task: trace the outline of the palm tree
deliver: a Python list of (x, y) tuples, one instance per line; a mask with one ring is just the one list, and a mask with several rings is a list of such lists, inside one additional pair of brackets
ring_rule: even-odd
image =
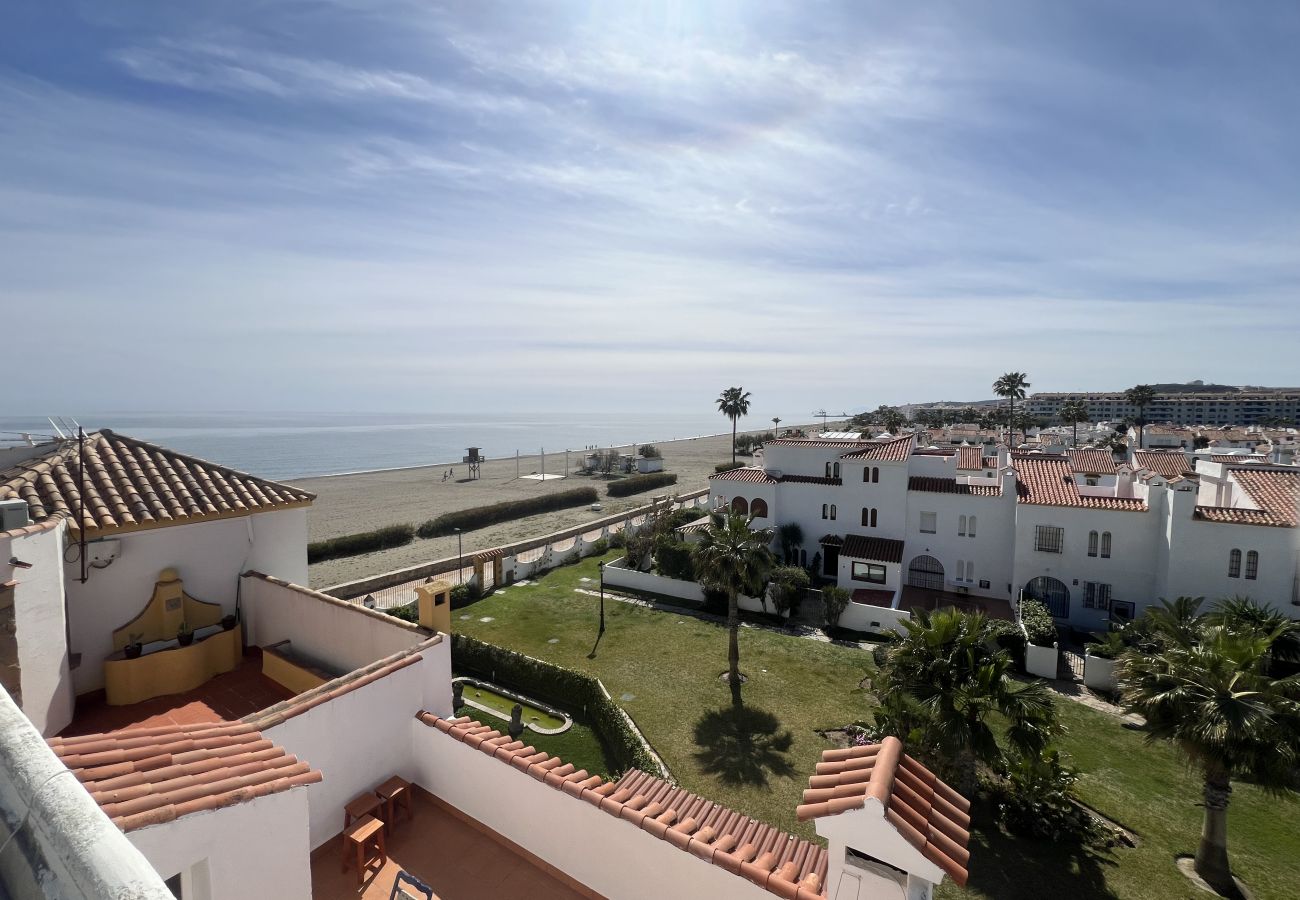
[(784, 562), (787, 565), (795, 564), (797, 560), (797, 551), (802, 546), (804, 539), (802, 528), (797, 522), (788, 522), (779, 526), (777, 532)]
[[(1165, 643), (1154, 653), (1137, 648), (1123, 654), (1116, 670), (1125, 708), (1146, 718), (1147, 741), (1167, 741), (1175, 745), (1199, 773), (1203, 783), (1204, 824), (1194, 863), (1196, 874), (1224, 896), (1240, 896), (1231, 876), (1227, 847), (1227, 813), (1233, 779), (1245, 778), (1270, 793), (1281, 795), (1293, 788), (1294, 771), (1300, 762), (1300, 676), (1273, 679), (1267, 671), (1283, 629), (1266, 633), (1215, 623), (1211, 617), (1197, 617), (1194, 625), (1175, 616), (1162, 623), (1158, 615), (1155, 630)], [(1163, 631), (1171, 623), (1177, 626), (1171, 635)]]
[(1032, 386), (1027, 380), (1027, 374), (1019, 372), (1009, 372), (1001, 376), (993, 383), (992, 388), (997, 396), (1008, 399), (1010, 403), (1010, 411), (1008, 419), (1010, 431), (1010, 445), (1014, 448), (1015, 414), (1014, 404), (1016, 399), (1025, 399), (1026, 389)]
[(881, 421), (888, 432), (895, 435), (899, 433), (908, 420), (900, 410), (895, 407), (883, 407), (880, 415)]
[(748, 414), (749, 408), (750, 393), (744, 391), (742, 387), (729, 387), (717, 398), (718, 410), (731, 419), (733, 426), (733, 438), (732, 447), (733, 455), (732, 462), (736, 463), (736, 447), (735, 443), (738, 418)]
[(1151, 386), (1139, 384), (1125, 391), (1125, 401), (1137, 408), (1136, 422), (1139, 432), (1139, 449), (1143, 449), (1144, 443), (1145, 410), (1155, 398), (1155, 391)]
[(997, 768), (1005, 760), (990, 720), (996, 712), (1010, 721), (1005, 734), (1011, 747), (1020, 755), (1037, 756), (1045, 749), (1056, 730), (1054, 708), (1047, 688), (1040, 681), (1022, 685), (1012, 678), (1013, 664), (1007, 652), (998, 649), (985, 616), (946, 609), (931, 613), (917, 609), (910, 620), (903, 620), (905, 634), (895, 636), (877, 652), (878, 673), (871, 677), (872, 690), (882, 703), (875, 722), (908, 743), (918, 743), (935, 755), (937, 763), (953, 775), (958, 790), (970, 797), (974, 793), (978, 760)]
[(1072, 425), (1073, 430), (1071, 447), (1077, 447), (1077, 424), (1090, 422), (1089, 411), (1086, 403), (1081, 400), (1070, 400), (1063, 404), (1059, 411), (1060, 418), (1066, 424)]
[(778, 417), (773, 417), (772, 421), (774, 425), (774, 436), (779, 437), (779, 424), (782, 418)]
[(733, 705), (741, 705), (738, 636), (739, 619), (738, 598), (743, 591), (755, 595), (762, 591), (774, 564), (772, 553), (768, 548), (773, 535), (769, 529), (752, 530), (748, 519), (739, 515), (714, 513), (709, 524), (692, 552), (699, 583), (707, 588), (724, 591), (728, 599), (728, 678), (731, 688)]

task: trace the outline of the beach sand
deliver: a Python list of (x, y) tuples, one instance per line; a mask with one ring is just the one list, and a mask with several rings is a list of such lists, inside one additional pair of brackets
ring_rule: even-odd
[[(584, 455), (580, 450), (569, 453), (569, 477), (543, 481), (516, 478), (516, 458), (489, 460), (481, 466), (481, 478), (470, 482), (466, 465), (458, 463), (400, 470), (302, 479), (291, 483), (318, 496), (309, 513), (309, 535), (313, 541), (405, 522), (416, 524), (450, 511), (588, 486), (597, 489), (603, 509), (598, 513), (585, 506), (538, 515), (466, 533), (462, 536), (465, 553), (549, 533), (642, 505), (657, 495), (688, 492), (707, 487), (707, 479), (717, 464), (730, 461), (730, 434), (656, 443), (664, 458), (665, 471), (678, 474), (678, 484), (623, 498), (605, 497), (605, 479), (573, 474)], [(320, 588), (457, 554), (456, 536), (425, 540), (420, 538), (403, 547), (318, 563), (310, 567), (310, 586)], [(542, 471), (542, 459), (537, 455), (519, 457), (520, 476)], [(565, 453), (546, 455), (545, 473), (564, 474)], [(455, 480), (443, 481), (443, 473), (454, 468)]]

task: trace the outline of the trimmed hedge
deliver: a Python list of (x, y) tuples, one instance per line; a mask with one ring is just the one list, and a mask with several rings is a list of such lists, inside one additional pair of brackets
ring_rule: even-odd
[(745, 467), (746, 463), (739, 461), (715, 465), (714, 469), (715, 473), (721, 473)]
[(307, 555), (309, 564), (316, 562), (380, 550), (404, 545), (414, 540), (415, 528), (409, 524), (387, 526), (371, 531), (341, 536), (308, 544)]
[(1057, 642), (1058, 637), (1056, 626), (1050, 612), (1045, 605), (1038, 601), (1028, 600), (1021, 603), (1021, 620), (1027, 634), (1028, 642), (1036, 646), (1050, 647)]
[(539, 660), (457, 633), (452, 635), (452, 658), (455, 669), (537, 698), (566, 712), (594, 729), (605, 745), (611, 760), (621, 771), (610, 774), (617, 776), (630, 767), (658, 775), (661, 771), (650, 748), (630, 725), (621, 708), (606, 696), (598, 679), (589, 675)]
[(506, 501), (490, 505), (449, 512), (421, 523), (416, 532), (420, 538), (431, 538), (453, 534), (456, 528), (467, 531), (546, 512), (586, 505), (598, 502), (598, 493), (593, 487), (583, 487), (512, 501)]
[(650, 490), (659, 487), (673, 485), (678, 481), (677, 473), (659, 472), (633, 476), (610, 483), (607, 488), (607, 495), (613, 497), (621, 497)]

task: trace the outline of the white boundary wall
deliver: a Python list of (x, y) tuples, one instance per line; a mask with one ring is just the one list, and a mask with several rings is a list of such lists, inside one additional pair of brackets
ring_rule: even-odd
[(1026, 670), (1029, 674), (1046, 679), (1054, 679), (1058, 677), (1059, 648), (1056, 643), (1049, 647), (1042, 647), (1027, 642), (1025, 652), (1025, 660)]
[[(609, 562), (604, 569), (604, 581), (607, 586), (622, 587), (697, 602), (704, 602), (704, 589), (696, 582), (675, 579), (647, 572), (640, 572), (625, 567), (626, 557)], [(754, 612), (774, 611), (770, 606), (766, 611), (758, 598), (741, 595), (738, 599), (738, 604), (741, 609)]]
[(1117, 660), (1085, 654), (1084, 683), (1086, 687), (1105, 692), (1114, 692), (1117, 688), (1117, 683), (1115, 671)]
[(439, 798), (610, 900), (657, 897), (679, 900), (771, 900), (773, 895), (743, 878), (699, 858), (620, 819), (454, 739), (414, 718), (410, 720), (418, 784)]
[(283, 900), (311, 900), (310, 849), (308, 845), (308, 788), (297, 788), (216, 810), (187, 815), (173, 821), (131, 832), (126, 837), (141, 851), (152, 866), (166, 877), (182, 875), (182, 896), (196, 900), (242, 900), (258, 896)]
[(64, 594), (64, 571), (61, 556), (66, 525), (61, 521), (55, 528), (10, 539), (0, 539), (0, 565), (15, 557), (32, 565), (30, 569), (13, 569), (15, 626), (21, 682), (21, 707), (43, 736), (52, 736), (71, 722), (75, 707), (67, 639)]
[(911, 619), (910, 611), (876, 606), (850, 601), (841, 617), (839, 624), (842, 627), (864, 632), (877, 632), (882, 633), (892, 631), (901, 634), (907, 633), (902, 623)]

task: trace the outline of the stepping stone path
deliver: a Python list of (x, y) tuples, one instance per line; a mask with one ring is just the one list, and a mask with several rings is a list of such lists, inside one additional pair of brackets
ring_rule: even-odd
[(467, 621), (473, 618), (469, 615), (462, 615), (458, 618), (463, 621)]
[(620, 700), (624, 702), (630, 701), (635, 699), (635, 695), (628, 693), (624, 693), (620, 696)]
[(547, 641), (548, 644), (555, 644), (559, 643), (559, 639), (557, 638), (552, 638)]
[(478, 620), (482, 623), (489, 623), (494, 621), (494, 617), (486, 616), (487, 617), (482, 617)]

